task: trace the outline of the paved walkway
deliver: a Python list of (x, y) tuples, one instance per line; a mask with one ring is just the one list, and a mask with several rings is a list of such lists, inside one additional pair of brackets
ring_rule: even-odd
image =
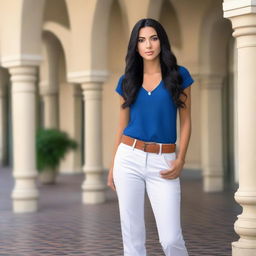
[[(80, 187), (83, 180), (83, 174), (69, 175), (59, 175), (57, 185), (53, 186), (38, 185), (40, 190), (39, 209), (37, 213), (16, 214), (12, 213), (12, 206), (10, 196), (13, 186), (13, 181), (10, 168), (0, 168), (0, 256), (10, 255), (15, 256), (36, 256), (43, 255), (52, 256), (56, 255), (103, 256), (122, 256), (122, 244), (117, 201), (115, 193), (109, 190), (107, 192), (107, 202), (97, 205), (82, 205), (81, 200), (81, 191)], [(241, 213), (241, 207), (234, 201), (233, 196), (234, 191), (228, 190), (224, 192), (207, 194), (202, 191), (202, 183), (200, 179), (190, 178), (181, 176), (182, 194), (182, 220), (183, 234), (190, 256), (231, 256), (231, 242), (239, 239), (233, 229), (233, 225), (237, 215)], [(159, 256), (163, 255), (158, 239), (154, 218), (148, 200), (146, 200), (146, 208), (147, 248), (149, 256)]]

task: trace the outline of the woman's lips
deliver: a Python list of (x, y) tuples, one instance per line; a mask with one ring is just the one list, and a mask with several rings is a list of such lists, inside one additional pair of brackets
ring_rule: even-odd
[(151, 55), (155, 52), (151, 51), (147, 51), (149, 52), (145, 52), (145, 54), (150, 55)]

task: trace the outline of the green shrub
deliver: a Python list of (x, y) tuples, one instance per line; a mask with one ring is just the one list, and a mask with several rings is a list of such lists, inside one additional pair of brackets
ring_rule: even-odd
[(60, 131), (56, 129), (38, 129), (36, 136), (36, 147), (37, 163), (37, 167), (38, 171), (42, 171), (44, 169), (49, 168), (53, 169), (57, 167), (68, 151), (72, 149), (76, 149), (78, 145), (74, 140), (70, 138), (66, 132)]

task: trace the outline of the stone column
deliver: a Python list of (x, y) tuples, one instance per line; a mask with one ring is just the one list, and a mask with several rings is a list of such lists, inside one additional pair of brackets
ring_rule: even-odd
[(223, 2), (224, 17), (230, 19), (234, 30), (233, 35), (237, 40), (238, 56), (237, 79), (237, 109), (238, 113), (237, 118), (238, 130), (238, 157), (239, 187), (235, 195), (235, 200), (242, 206), (243, 210), (234, 225), (234, 229), (240, 237), (238, 241), (232, 243), (232, 256), (256, 256), (256, 170), (256, 116), (255, 112), (256, 108), (256, 74), (255, 70), (256, 64), (256, 6), (255, 1), (244, 1), (232, 0)]
[(13, 153), (14, 159), (13, 174), (15, 181), (15, 185), (12, 193), (13, 205), (13, 210), (18, 213), (25, 212), (33, 212), (37, 211), (38, 205), (38, 199), (39, 193), (35, 181), (37, 176), (35, 152), (35, 91), (36, 71), (36, 67), (32, 66), (17, 66), (15, 67), (10, 67), (9, 70), (11, 75), (12, 89), (12, 112), (13, 134)]
[(43, 124), (44, 128), (58, 128), (58, 90), (55, 86), (51, 86), (47, 83), (45, 82), (41, 82), (40, 85), (40, 94), (42, 97), (44, 109), (44, 114), (43, 118), (44, 122)]
[(223, 148), (222, 144), (223, 139), (222, 132), (222, 95), (223, 77), (216, 75), (206, 75), (201, 77), (201, 105), (202, 117), (201, 121), (202, 125), (202, 158), (203, 180), (203, 187), (204, 191), (208, 192), (223, 191)]
[(6, 74), (4, 73), (2, 69), (0, 69), (0, 166), (2, 166), (6, 163), (7, 153), (7, 82), (5, 78)]
[(82, 93), (81, 89), (80, 84), (72, 84), (73, 92), (73, 132), (72, 137), (78, 142), (78, 146), (77, 150), (71, 152), (72, 155), (73, 169), (75, 173), (79, 173), (82, 172), (81, 163), (81, 147), (82, 139), (81, 141), (82, 136), (81, 132), (82, 132)]
[(82, 84), (83, 96), (84, 96), (85, 116), (84, 120), (85, 122), (85, 139), (84, 143), (85, 147), (85, 164), (83, 170), (86, 176), (85, 180), (82, 186), (83, 192), (83, 203), (100, 203), (105, 201), (105, 185), (103, 181), (102, 147), (102, 103), (101, 105), (102, 97), (102, 83), (98, 82), (87, 82)]

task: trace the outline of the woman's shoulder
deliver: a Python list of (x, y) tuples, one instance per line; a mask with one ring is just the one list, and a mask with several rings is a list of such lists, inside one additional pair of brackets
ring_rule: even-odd
[(178, 66), (178, 70), (181, 74), (185, 74), (190, 72), (189, 71), (185, 66), (179, 65)]
[(190, 71), (185, 66), (179, 65), (178, 66), (178, 70), (180, 74), (183, 78), (183, 79), (187, 79), (191, 77)]
[(123, 95), (122, 82), (124, 78), (124, 74), (122, 74), (119, 78), (115, 91), (119, 93), (121, 95)]
[(188, 69), (184, 66), (178, 65), (178, 70), (180, 74), (182, 77), (183, 82), (182, 83), (182, 88), (185, 88), (192, 84), (194, 81), (194, 80), (191, 75)]
[(119, 78), (119, 80), (123, 80), (125, 78), (125, 74), (123, 73)]

